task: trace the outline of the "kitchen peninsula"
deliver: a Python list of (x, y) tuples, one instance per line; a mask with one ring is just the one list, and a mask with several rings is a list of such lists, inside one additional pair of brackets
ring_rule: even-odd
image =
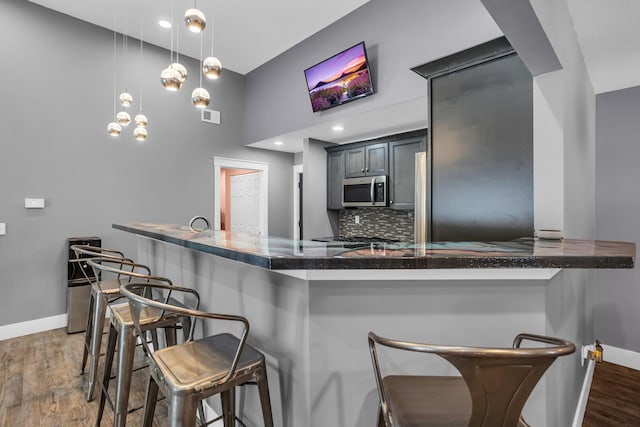
[[(369, 331), (400, 339), (462, 345), (508, 346), (519, 331), (559, 336), (574, 341), (578, 347), (592, 342), (593, 320), (584, 291), (579, 285), (571, 286), (561, 277), (573, 268), (590, 275), (593, 268), (633, 268), (636, 250), (634, 243), (569, 240), (558, 241), (527, 239), (496, 243), (381, 244), (363, 247), (234, 234), (222, 231), (193, 231), (187, 226), (164, 224), (113, 224), (114, 228), (143, 237), (138, 240), (138, 258), (160, 276), (166, 276), (182, 285), (195, 288), (201, 294), (203, 310), (243, 314), (251, 323), (250, 342), (267, 355), (272, 402), (276, 426), (375, 426), (377, 398), (366, 337)], [(579, 377), (579, 354), (557, 361), (529, 399), (523, 415), (531, 425), (559, 425), (553, 421), (567, 418), (565, 412), (576, 406), (570, 378)], [(387, 368), (396, 372), (422, 372), (455, 375), (453, 368), (421, 355), (395, 355)], [(259, 425), (260, 413), (255, 390), (242, 390), (247, 425)]]

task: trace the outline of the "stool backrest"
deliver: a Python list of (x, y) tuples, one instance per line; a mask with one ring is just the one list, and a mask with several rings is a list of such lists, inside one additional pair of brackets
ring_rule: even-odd
[[(159, 283), (132, 282), (121, 285), (121, 294), (128, 298), (134, 324), (139, 334), (142, 330), (139, 319), (144, 311), (154, 309), (159, 310), (166, 315), (171, 313), (180, 316), (190, 316), (190, 331), (186, 342), (194, 341), (194, 332), (197, 319), (209, 319), (239, 323), (242, 327), (238, 346), (234, 351), (234, 356), (230, 364), (227, 375), (219, 380), (218, 383), (223, 383), (227, 381), (234, 375), (247, 339), (249, 328), (249, 323), (247, 319), (241, 316), (206, 312), (198, 310), (199, 298), (198, 293), (193, 289)], [(176, 296), (180, 294), (196, 296), (196, 301), (195, 307), (191, 306), (172, 304), (168, 299), (169, 292)], [(152, 356), (150, 363), (155, 363)], [(155, 295), (154, 299), (148, 296)], [(152, 349), (149, 354), (153, 353)]]
[[(124, 256), (123, 252), (117, 250), (93, 246), (87, 245), (72, 245), (70, 248), (74, 253), (77, 258), (69, 262), (84, 263), (91, 259), (100, 258), (107, 258), (119, 260), (126, 260), (134, 262)], [(87, 281), (91, 283), (96, 283), (100, 281), (100, 275), (96, 274), (92, 277), (88, 275), (86, 269), (81, 267), (80, 269)]]
[[(469, 425), (473, 427), (508, 426), (517, 426), (522, 409), (532, 391), (544, 373), (557, 357), (575, 352), (575, 345), (567, 340), (531, 334), (518, 334), (514, 340), (512, 348), (485, 348), (436, 345), (403, 341), (380, 337), (370, 331), (368, 336), (370, 351), (384, 419), (389, 427), (393, 426), (393, 417), (390, 413), (379, 364), (376, 348), (376, 344), (401, 350), (435, 354), (445, 359), (457, 368), (466, 383), (470, 393), (472, 404), (472, 412)], [(532, 348), (520, 348), (523, 340), (547, 344), (549, 346)]]
[(111, 258), (95, 257), (86, 259), (87, 264), (93, 269), (95, 278), (102, 276), (102, 280), (97, 282), (98, 287), (102, 281), (106, 281), (109, 276), (122, 283), (124, 281), (131, 281), (132, 279), (147, 280), (147, 281), (156, 279), (165, 282), (170, 280), (160, 277), (152, 276), (150, 268), (146, 265), (140, 264), (125, 258)]

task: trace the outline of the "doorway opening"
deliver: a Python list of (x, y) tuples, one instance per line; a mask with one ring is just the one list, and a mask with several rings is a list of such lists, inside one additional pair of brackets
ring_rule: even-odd
[(261, 235), (268, 235), (268, 164), (260, 162), (214, 157), (214, 213), (213, 229)]

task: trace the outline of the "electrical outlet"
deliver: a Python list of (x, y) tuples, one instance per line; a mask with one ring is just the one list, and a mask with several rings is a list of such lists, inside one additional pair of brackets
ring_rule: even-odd
[(360, 224), (360, 219), (359, 215), (355, 215), (354, 220), (355, 224)]
[(6, 223), (2, 222), (4, 223), (0, 223), (0, 235), (6, 235)]

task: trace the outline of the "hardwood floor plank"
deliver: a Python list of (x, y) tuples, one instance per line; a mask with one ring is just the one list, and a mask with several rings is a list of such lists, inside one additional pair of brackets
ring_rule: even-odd
[[(0, 427), (85, 427), (94, 425), (97, 412), (99, 396), (99, 386), (96, 394), (98, 398), (91, 402), (86, 402), (84, 394), (87, 386), (87, 376), (80, 374), (84, 335), (81, 333), (68, 335), (63, 328), (8, 340), (0, 341)], [(133, 373), (129, 407), (144, 405), (148, 370), (143, 368)], [(153, 427), (167, 427), (167, 403), (163, 400), (157, 404)], [(139, 410), (129, 414), (127, 418), (127, 427), (141, 427), (143, 411)], [(113, 418), (110, 408), (106, 407), (101, 426), (113, 426)], [(139, 366), (145, 363), (143, 352), (137, 351), (134, 366)], [(98, 377), (102, 378), (102, 365), (104, 358), (100, 359)], [(115, 380), (111, 381), (109, 394), (114, 395)], [(106, 341), (102, 347), (106, 349)]]
[(640, 426), (640, 371), (606, 362), (596, 364), (595, 370), (584, 419), (583, 427), (607, 427)]

